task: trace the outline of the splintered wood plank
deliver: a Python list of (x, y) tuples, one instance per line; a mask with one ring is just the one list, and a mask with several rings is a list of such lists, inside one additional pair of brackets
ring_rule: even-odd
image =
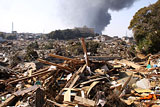
[(101, 77), (103, 78), (98, 78), (87, 81), (81, 83), (82, 85), (87, 84), (92, 82), (97, 81), (104, 79), (107, 79), (107, 77)]
[(120, 95), (123, 91), (133, 76), (133, 71), (132, 73), (124, 84), (122, 88), (121, 87), (121, 91), (117, 94), (120, 96)]
[(48, 102), (52, 103), (52, 104), (57, 106), (60, 107), (69, 107), (62, 104), (60, 104), (54, 101), (47, 99)]
[(50, 53), (49, 56), (60, 59), (65, 60), (72, 61), (75, 62), (73, 61), (78, 62), (84, 63), (82, 62), (84, 61), (79, 60), (66, 57), (53, 54)]
[[(82, 67), (80, 67), (78, 71), (73, 74), (71, 78), (66, 84), (64, 88), (72, 88), (75, 84), (77, 80), (78, 80), (80, 76), (78, 76), (82, 73), (83, 73), (84, 70), (86, 66), (86, 64)], [(55, 99), (58, 101), (59, 100), (59, 96), (62, 94), (63, 90), (63, 88), (56, 97)]]
[(46, 64), (52, 65), (58, 67), (60, 69), (66, 70), (68, 71), (72, 71), (74, 70), (66, 66), (64, 66), (50, 62), (45, 60), (39, 59), (37, 60), (40, 62)]
[(65, 92), (64, 97), (64, 101), (66, 101), (70, 102), (71, 100), (71, 89), (69, 89)]
[(55, 70), (50, 70), (49, 72), (48, 67), (44, 69), (36, 72), (39, 72), (37, 73), (32, 74), (30, 77), (22, 77), (18, 79), (14, 80), (13, 80), (7, 83), (10, 84), (17, 83), (17, 82), (29, 79), (34, 77), (43, 75), (53, 71)]
[(74, 73), (66, 84), (64, 88), (67, 88), (71, 85), (73, 81), (79, 73), (81, 71), (82, 67), (80, 67), (78, 71)]
[(33, 86), (28, 88), (24, 90), (19, 90), (13, 93), (15, 96), (19, 96), (22, 95), (23, 97), (23, 95), (32, 91), (34, 91), (38, 89), (40, 87), (36, 85)]
[(85, 57), (85, 60), (88, 67), (89, 67), (89, 59), (87, 53), (86, 45), (84, 39), (85, 38), (81, 38), (81, 41), (84, 53)]
[(115, 62), (123, 64), (123, 63), (127, 65), (128, 66), (130, 66), (136, 69), (140, 69), (142, 66), (130, 61), (128, 61), (124, 59), (123, 60), (117, 61), (115, 61)]
[(10, 97), (1, 104), (0, 103), (0, 107), (5, 107), (9, 105), (13, 102), (16, 97), (17, 96), (13, 95)]
[(95, 101), (85, 98), (79, 97), (80, 96), (75, 96), (74, 101), (74, 103), (76, 103), (80, 105), (91, 107), (94, 107), (95, 105)]
[(98, 81), (96, 81), (92, 83), (89, 87), (89, 88), (87, 92), (87, 96), (88, 96), (92, 88), (100, 82)]
[[(74, 79), (70, 86), (68, 87), (71, 88), (72, 88), (80, 77), (80, 75), (77, 75)], [(81, 68), (79, 72), (80, 74), (83, 73), (83, 71), (84, 71), (86, 66), (84, 65), (82, 69)]]

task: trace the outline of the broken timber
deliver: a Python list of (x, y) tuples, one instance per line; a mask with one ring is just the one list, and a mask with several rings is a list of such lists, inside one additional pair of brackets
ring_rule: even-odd
[(17, 82), (25, 80), (38, 76), (43, 75), (50, 72), (55, 71), (53, 70), (49, 71), (48, 68), (49, 70), (48, 66), (47, 68), (45, 68), (41, 70), (37, 71), (39, 73), (32, 74), (32, 75), (28, 77), (24, 77), (14, 80), (13, 80), (7, 83), (10, 84), (17, 83)]
[(13, 95), (10, 97), (6, 100), (4, 100), (6, 101), (1, 104), (0, 103), (0, 107), (5, 107), (9, 105), (15, 100), (16, 96), (14, 95)]
[(47, 99), (48, 102), (52, 103), (52, 104), (57, 106), (60, 107), (68, 107), (62, 104), (60, 104), (54, 101)]
[(53, 54), (49, 54), (49, 56), (60, 59), (65, 60), (71, 61), (74, 62), (84, 63), (85, 62), (80, 60), (69, 58), (66, 57)]
[(128, 66), (130, 66), (136, 69), (141, 69), (139, 68), (143, 67), (130, 61), (128, 61), (124, 59), (123, 60), (117, 61), (114, 62), (120, 63), (124, 64), (123, 63), (127, 65)]
[(86, 63), (89, 68), (89, 61), (87, 53), (86, 45), (84, 39), (85, 38), (81, 38), (82, 45), (84, 53), (85, 57), (84, 55)]
[(57, 67), (57, 68), (69, 71), (73, 71), (74, 70), (66, 66), (64, 66), (50, 62), (45, 60), (39, 59), (37, 60), (40, 62), (46, 64), (52, 65)]
[[(71, 79), (68, 81), (64, 88), (72, 88), (75, 84), (78, 79), (79, 79), (81, 72), (82, 74), (86, 67), (86, 63), (84, 66), (79, 68), (79, 70), (75, 73), (73, 74), (75, 75), (72, 75)], [(56, 97), (55, 99), (58, 101), (59, 99), (59, 95), (61, 95), (63, 91), (63, 88)]]
[(123, 91), (131, 79), (133, 75), (133, 71), (132, 73), (125, 83), (124, 84), (120, 91), (118, 95), (120, 95)]
[(79, 103), (77, 104), (90, 107), (94, 107), (95, 105), (95, 101), (85, 98), (79, 97), (80, 96), (75, 96), (74, 101), (74, 103)]

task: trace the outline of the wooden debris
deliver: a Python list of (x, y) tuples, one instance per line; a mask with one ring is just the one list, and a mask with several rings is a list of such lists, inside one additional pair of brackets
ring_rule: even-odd
[(76, 103), (80, 105), (90, 107), (94, 107), (95, 105), (95, 101), (88, 99), (77, 96), (75, 96), (74, 101), (74, 103)]
[(121, 90), (118, 95), (120, 95), (127, 85), (131, 79), (133, 75), (133, 71), (132, 73), (129, 77), (128, 79), (124, 84)]
[(14, 95), (13, 95), (10, 97), (6, 100), (4, 100), (6, 101), (1, 104), (0, 103), (0, 107), (5, 107), (9, 105), (15, 100), (16, 96)]
[(82, 85), (90, 83), (96, 81), (104, 79), (109, 79), (106, 77), (101, 77), (103, 78), (98, 78), (94, 79), (81, 83)]
[(84, 63), (85, 62), (80, 60), (69, 58), (66, 57), (53, 54), (50, 53), (49, 56), (54, 57), (60, 59), (66, 60), (74, 62)]
[(71, 101), (71, 89), (70, 88), (65, 92), (64, 97), (64, 101), (72, 102)]
[(24, 77), (14, 80), (13, 80), (9, 82), (8, 83), (8, 84), (12, 84), (16, 83), (20, 81), (26, 80), (34, 77), (43, 75), (47, 73), (52, 72), (52, 70), (50, 71), (45, 71), (49, 69), (47, 68), (45, 68), (45, 69), (38, 71), (38, 73), (33, 74), (29, 77)]
[(88, 67), (90, 66), (89, 61), (89, 59), (87, 53), (86, 45), (84, 39), (85, 38), (81, 38), (81, 41), (84, 53), (85, 57), (84, 55), (86, 63)]
[(73, 71), (73, 69), (68, 68), (70, 67), (60, 65), (58, 64), (53, 63), (40, 59), (37, 60), (40, 61), (42, 63), (52, 65), (58, 67), (60, 69), (71, 71)]
[(27, 93), (33, 91), (37, 90), (39, 87), (40, 86), (35, 85), (33, 86), (28, 88), (24, 90), (18, 90), (17, 92), (13, 93), (15, 96), (22, 96)]
[[(83, 67), (79, 68), (79, 70), (75, 73), (73, 74), (75, 75), (72, 75), (71, 79), (67, 82), (64, 88), (72, 88), (76, 82), (79, 78), (81, 76), (79, 76), (84, 70), (86, 66), (85, 64)], [(59, 99), (59, 95), (61, 95), (63, 91), (63, 88), (56, 97), (55, 99), (58, 100)]]
[(141, 67), (141, 66), (130, 61), (128, 61), (124, 59), (123, 60), (117, 61), (115, 61), (115, 62), (123, 64), (127, 64), (125, 65), (130, 66), (136, 69), (140, 69)]
[(54, 101), (47, 99), (48, 102), (52, 103), (52, 104), (57, 106), (60, 107), (68, 107), (62, 104), (60, 104)]
[(81, 69), (78, 71), (76, 76), (69, 87), (70, 88), (72, 88), (75, 84), (79, 78), (81, 73), (83, 73), (86, 66), (85, 64), (82, 68), (83, 69)]
[[(57, 50), (51, 50), (46, 53), (49, 56), (38, 57), (44, 59), (38, 59), (33, 62), (28, 62), (16, 64), (17, 66), (11, 69), (7, 68), (7, 66), (3, 67), (0, 66), (0, 107), (12, 106), (25, 106), (48, 107), (52, 106), (55, 107), (95, 107), (101, 106), (106, 107), (113, 107), (111, 106), (120, 107), (133, 106), (142, 104), (151, 106), (160, 104), (160, 96), (159, 98), (160, 90), (160, 79), (158, 78), (160, 75), (160, 55), (150, 55), (148, 62), (145, 60), (135, 59), (137, 58), (124, 59), (120, 56), (121, 57), (111, 55), (106, 57), (104, 52), (103, 56), (93, 56), (89, 57), (87, 54), (87, 50), (84, 38), (81, 38), (81, 43), (84, 53), (84, 57), (80, 56), (73, 58), (66, 57), (62, 54), (64, 56), (60, 56), (59, 52), (53, 52)], [(138, 81), (145, 78), (148, 80), (147, 84), (152, 84), (149, 88), (145, 89), (140, 89), (142, 86), (137, 84)], [(123, 50), (115, 47), (120, 44), (115, 45), (113, 44), (115, 48), (120, 51)], [(146, 68), (146, 64), (150, 64), (150, 68)], [(113, 59), (123, 59), (121, 60), (115, 60)], [(62, 53), (63, 50), (58, 50)], [(53, 58), (57, 60), (52, 60)], [(146, 86), (146, 84), (142, 85)], [(59, 47), (59, 45), (56, 46)], [(29, 66), (32, 65), (32, 67)]]
[(92, 83), (89, 87), (89, 88), (87, 92), (87, 96), (88, 96), (92, 88), (100, 82), (98, 81), (96, 81)]

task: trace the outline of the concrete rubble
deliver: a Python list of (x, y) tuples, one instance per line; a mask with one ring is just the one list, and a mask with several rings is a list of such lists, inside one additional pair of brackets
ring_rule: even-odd
[[(29, 59), (25, 57), (28, 51), (24, 50), (29, 41), (23, 42), (11, 41), (1, 44), (0, 63), (0, 107), (12, 106), (23, 107), (31, 107), (29, 106), (38, 107), (153, 107), (160, 106), (160, 84), (159, 80), (160, 72), (160, 54), (153, 55), (149, 55), (145, 58), (141, 59), (127, 50), (129, 46), (120, 40), (113, 40), (112, 42), (102, 43), (101, 47), (98, 48), (98, 52), (89, 57), (85, 41), (82, 37), (80, 40), (83, 51), (83, 55), (76, 56), (72, 56), (69, 51), (67, 53), (64, 47), (68, 45), (66, 41), (60, 42), (56, 41), (52, 44), (57, 48), (46, 50), (37, 50), (38, 59), (34, 57), (35, 53), (30, 55), (34, 55)], [(44, 46), (43, 44), (40, 44), (40, 48)], [(107, 53), (107, 49), (112, 52)], [(23, 46), (18, 46), (21, 44)]]

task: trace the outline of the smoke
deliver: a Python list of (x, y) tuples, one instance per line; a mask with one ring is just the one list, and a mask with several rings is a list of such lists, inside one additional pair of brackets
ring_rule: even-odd
[(64, 24), (71, 26), (85, 26), (95, 28), (95, 30), (97, 33), (101, 33), (108, 24), (110, 24), (111, 16), (108, 10), (118, 11), (124, 8), (128, 8), (132, 6), (135, 1), (138, 1), (136, 0), (60, 0), (59, 11), (59, 16), (61, 16), (61, 18)]

